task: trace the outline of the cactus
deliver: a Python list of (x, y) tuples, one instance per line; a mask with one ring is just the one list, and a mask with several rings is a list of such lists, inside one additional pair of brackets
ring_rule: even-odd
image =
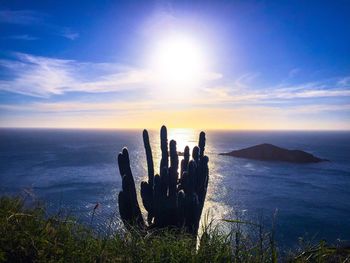
[[(191, 234), (196, 235), (198, 231), (200, 219), (205, 200), (209, 178), (208, 157), (204, 155), (205, 147), (205, 133), (201, 132), (199, 138), (199, 144), (193, 148), (192, 155), (192, 160), (190, 160), (190, 151), (187, 145), (184, 150), (184, 156), (180, 166), (180, 174), (178, 173), (179, 161), (176, 145), (176, 141), (171, 140), (169, 144), (169, 153), (168, 148), (167, 129), (163, 125), (160, 132), (161, 148), (161, 158), (159, 174), (154, 175), (154, 169), (152, 153), (147, 130), (143, 130), (143, 138), (146, 155), (148, 170), (148, 181), (141, 182), (141, 195), (143, 205), (147, 212), (147, 223), (144, 222), (137, 199), (135, 185), (130, 166), (128, 151), (125, 147), (118, 156), (119, 171), (122, 178), (122, 190), (119, 194), (118, 198), (120, 215), (127, 228), (135, 227), (145, 230), (156, 228), (175, 228), (182, 229)], [(169, 154), (170, 156), (170, 166), (169, 163)]]

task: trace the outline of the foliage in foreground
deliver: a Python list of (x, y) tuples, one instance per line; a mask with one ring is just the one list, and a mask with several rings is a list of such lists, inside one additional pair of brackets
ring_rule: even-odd
[[(68, 218), (63, 219), (58, 216), (47, 217), (44, 210), (40, 205), (33, 208), (25, 208), (23, 200), (19, 198), (1, 197), (0, 202), (0, 262), (131, 262), (277, 262), (277, 251), (270, 234), (257, 230), (257, 239), (254, 241), (237, 228), (233, 229), (228, 233), (220, 231), (218, 227), (210, 223), (206, 223), (197, 247), (193, 237), (184, 233), (173, 232), (170, 230), (154, 232), (145, 236), (138, 232), (116, 233), (111, 236), (99, 237), (90, 229)], [(317, 247), (311, 247), (306, 250), (291, 255), (282, 261), (299, 262), (350, 262), (350, 251), (333, 249), (322, 243)], [(232, 224), (241, 225), (239, 221), (232, 222)]]

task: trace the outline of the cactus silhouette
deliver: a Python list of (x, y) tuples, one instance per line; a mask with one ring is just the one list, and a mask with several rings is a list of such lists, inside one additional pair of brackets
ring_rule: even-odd
[[(122, 190), (119, 194), (118, 199), (120, 215), (126, 227), (131, 228), (135, 227), (145, 230), (156, 228), (180, 228), (191, 234), (196, 235), (199, 227), (199, 223), (205, 200), (209, 178), (208, 157), (204, 155), (205, 147), (205, 132), (200, 133), (198, 146), (194, 147), (192, 153), (192, 160), (190, 160), (190, 150), (187, 145), (184, 150), (184, 157), (181, 162), (179, 175), (179, 159), (176, 147), (176, 141), (171, 140), (168, 147), (167, 130), (165, 126), (162, 126), (160, 131), (161, 149), (162, 154), (160, 163), (159, 174), (154, 174), (154, 167), (151, 147), (147, 130), (143, 130), (143, 139), (146, 155), (148, 171), (148, 181), (141, 182), (141, 195), (143, 205), (147, 212), (147, 224), (144, 220), (138, 203), (135, 185), (130, 166), (128, 150), (125, 147), (118, 156), (119, 171), (122, 178)], [(170, 165), (169, 162), (169, 154), (170, 156)]]

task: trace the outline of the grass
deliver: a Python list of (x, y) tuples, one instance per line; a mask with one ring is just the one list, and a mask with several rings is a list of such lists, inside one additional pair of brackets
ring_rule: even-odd
[(146, 235), (137, 231), (127, 232), (120, 231), (100, 237), (89, 227), (77, 222), (72, 218), (63, 218), (58, 215), (46, 217), (44, 205), (36, 205), (29, 208), (24, 205), (23, 199), (10, 197), (0, 197), (0, 262), (275, 262), (279, 261), (296, 262), (350, 262), (350, 251), (327, 246), (323, 241), (316, 246), (305, 245), (298, 250), (290, 253), (284, 257), (278, 256), (278, 251), (273, 238), (273, 232), (264, 232), (261, 226), (257, 225), (248, 226), (253, 228), (252, 234), (248, 234), (244, 229), (248, 224), (237, 220), (233, 220), (223, 223), (231, 225), (231, 231), (223, 231), (218, 223), (208, 220), (204, 221), (201, 237), (197, 240), (192, 237), (178, 231), (164, 230), (159, 230)]

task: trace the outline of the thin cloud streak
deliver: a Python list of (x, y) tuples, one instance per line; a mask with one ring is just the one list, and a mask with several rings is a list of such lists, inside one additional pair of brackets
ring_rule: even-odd
[(36, 11), (30, 10), (0, 10), (0, 23), (14, 24), (21, 25), (36, 25), (44, 23), (44, 22), (47, 17), (48, 16), (44, 14)]
[[(36, 97), (40, 97), (47, 98), (53, 95), (59, 95), (68, 92), (103, 93), (119, 91), (123, 90), (151, 88), (155, 86), (159, 78), (155, 73), (147, 69), (142, 69), (123, 66), (111, 63), (81, 63), (74, 60), (57, 59), (30, 55), (21, 53), (15, 53), (16, 60), (0, 60), (0, 65), (9, 71), (9, 75), (14, 76), (12, 79), (0, 80), (0, 90)], [(204, 80), (213, 80), (221, 77), (221, 74), (207, 73), (202, 76)]]
[[(48, 14), (40, 12), (33, 10), (0, 10), (0, 23), (8, 24), (12, 24), (16, 25), (36, 27), (40, 26), (48, 30), (50, 34), (52, 34), (60, 36), (70, 40), (75, 40), (80, 36), (78, 32), (74, 32), (71, 28), (67, 27), (63, 27), (55, 24), (50, 23), (49, 20), (50, 16)], [(24, 36), (28, 36), (23, 34), (21, 39), (21, 37), (13, 37), (10, 39), (27, 40), (35, 40), (33, 39), (29, 39), (30, 37), (29, 35), (26, 39), (22, 37)]]
[(58, 112), (79, 112), (90, 111), (94, 112), (99, 111), (131, 111), (148, 110), (152, 109), (153, 105), (149, 103), (145, 102), (124, 102), (102, 103), (84, 103), (77, 101), (73, 102), (64, 102), (42, 103), (34, 103), (22, 105), (18, 105), (6, 104), (0, 105), (0, 109), (4, 110), (15, 111), (38, 112), (49, 112), (53, 113)]
[(307, 83), (303, 86), (299, 86), (296, 88), (290, 88), (270, 89), (261, 91), (251, 90), (239, 90), (233, 89), (229, 87), (223, 87), (207, 88), (205, 91), (213, 98), (217, 100), (216, 102), (226, 103), (233, 102), (256, 102), (270, 100), (281, 100), (304, 99), (322, 98), (331, 97), (350, 97), (350, 89), (346, 88), (328, 89), (322, 89), (317, 86), (311, 86)]
[(70, 40), (74, 40), (78, 38), (79, 38), (80, 34), (71, 30), (70, 28), (62, 28), (64, 29), (59, 29), (57, 33), (57, 35), (59, 35)]
[[(174, 111), (170, 106), (175, 106), (176, 104), (148, 101), (121, 102), (97, 103), (91, 103), (74, 101), (72, 102), (61, 102), (33, 103), (21, 105), (5, 104), (0, 105), (1, 110), (15, 111), (55, 113), (62, 112), (107, 112), (124, 111), (128, 112), (149, 111), (156, 109), (162, 108), (166, 111)], [(313, 105), (303, 105), (291, 106), (277, 105), (273, 106), (251, 105), (239, 105), (225, 110), (257, 112), (270, 112), (268, 113), (277, 112), (283, 112), (286, 114), (316, 114), (324, 112), (346, 111), (350, 111), (350, 104), (345, 104), (341, 105), (335, 104), (317, 104)], [(205, 105), (197, 105), (196, 109), (206, 109)], [(217, 107), (216, 109), (221, 109), (221, 107)]]
[[(123, 90), (133, 88), (129, 85), (135, 84), (139, 84), (139, 89), (145, 81), (146, 83), (149, 77), (147, 72), (136, 69), (118, 72), (110, 72), (118, 66), (113, 64), (109, 70), (105, 64), (80, 63), (73, 60), (54, 59), (50, 58), (28, 55), (29, 54), (16, 53), (17, 60), (0, 60), (0, 65), (9, 71), (9, 75), (15, 76), (9, 80), (0, 80), (0, 90), (36, 97), (40, 97), (47, 98), (53, 95), (57, 95), (72, 91), (87, 92), (106, 92)], [(101, 73), (97, 76), (93, 76), (96, 69)]]
[(30, 41), (37, 40), (40, 38), (32, 36), (27, 34), (23, 34), (21, 35), (12, 35), (4, 37), (2, 38), (4, 39), (8, 39), (19, 40)]

